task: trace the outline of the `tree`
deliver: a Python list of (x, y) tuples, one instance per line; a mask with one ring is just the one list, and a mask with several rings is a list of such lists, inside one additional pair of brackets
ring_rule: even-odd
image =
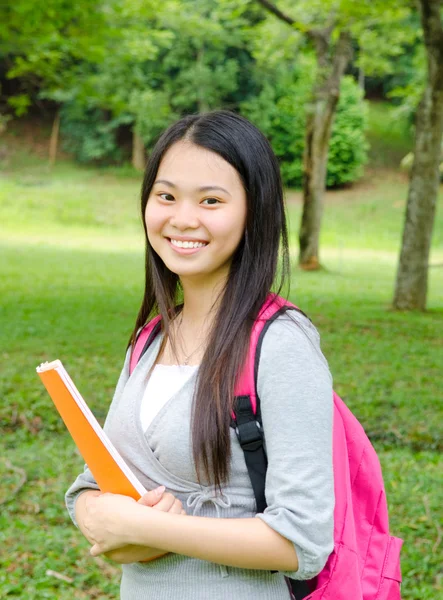
[[(300, 266), (305, 269), (318, 269), (320, 265), (319, 260), (319, 240), (323, 207), (323, 197), (326, 185), (327, 158), (332, 125), (340, 93), (340, 83), (351, 56), (351, 41), (348, 31), (342, 30), (333, 50), (331, 38), (335, 24), (331, 13), (330, 22), (319, 28), (306, 28), (306, 34), (314, 47), (317, 60), (317, 73), (312, 92), (312, 99), (307, 113), (304, 150), (303, 203), (302, 219), (299, 236), (300, 249), (299, 260)], [(298, 22), (282, 12), (268, 0), (258, 0), (263, 6), (281, 20), (292, 26), (296, 26)]]
[(18, 116), (25, 114), (40, 89), (53, 86), (64, 87), (70, 80), (72, 69), (78, 62), (86, 59), (99, 61), (102, 57), (100, 40), (106, 26), (105, 17), (104, 2), (97, 0), (79, 0), (73, 3), (68, 3), (63, 0), (49, 0), (37, 4), (31, 0), (17, 0), (13, 2), (0, 3), (0, 68), (5, 71), (6, 79), (17, 79), (16, 93), (8, 98), (8, 102)]
[(323, 208), (323, 199), (326, 183), (327, 159), (332, 126), (340, 94), (341, 81), (352, 55), (354, 46), (375, 49), (374, 39), (365, 40), (367, 27), (378, 28), (385, 24), (390, 27), (389, 38), (390, 44), (383, 54), (398, 53), (398, 41), (396, 33), (396, 25), (407, 13), (407, 7), (386, 7), (384, 2), (377, 0), (368, 3), (356, 3), (351, 0), (313, 0), (297, 2), (291, 11), (299, 13), (297, 18), (290, 16), (268, 0), (256, 0), (268, 11), (295, 30), (301, 31), (314, 49), (317, 61), (316, 73), (307, 114), (305, 135), (304, 158), (303, 209), (299, 237), (300, 250), (299, 263), (302, 268), (311, 270), (320, 268), (319, 251), (319, 241)]
[(417, 111), (416, 120), (414, 161), (412, 168), (407, 204), (400, 257), (393, 303), (394, 308), (403, 310), (426, 309), (429, 255), (440, 179), (439, 167), (443, 130), (443, 31), (441, 15), (442, 0), (420, 0), (421, 17), (427, 61), (427, 77), (426, 86)]
[(144, 164), (144, 154), (164, 128), (183, 114), (214, 109), (222, 106), (235, 108), (240, 86), (242, 95), (248, 92), (247, 66), (252, 60), (247, 49), (247, 29), (255, 13), (249, 9), (248, 0), (165, 0), (160, 6), (152, 0), (139, 1), (125, 0), (107, 7), (105, 32), (97, 42), (103, 50), (100, 60), (77, 61), (75, 73), (65, 85), (46, 89), (43, 94), (63, 104), (61, 126), (70, 151), (80, 160), (117, 160), (122, 157), (117, 140), (123, 129), (131, 128), (133, 137), (133, 165), (139, 168)]

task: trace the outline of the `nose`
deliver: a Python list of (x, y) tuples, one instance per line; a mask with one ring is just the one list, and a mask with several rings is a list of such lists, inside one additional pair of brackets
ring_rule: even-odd
[(170, 217), (170, 225), (180, 231), (185, 231), (188, 229), (197, 229), (199, 226), (199, 220), (197, 214), (197, 207), (192, 202), (176, 202), (173, 212)]

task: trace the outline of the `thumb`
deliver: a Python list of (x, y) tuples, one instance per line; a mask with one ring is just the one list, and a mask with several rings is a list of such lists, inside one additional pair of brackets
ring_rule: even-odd
[(94, 557), (99, 555), (100, 553), (99, 546), (96, 544), (95, 544), (91, 547), (90, 551), (90, 555)]
[(147, 506), (151, 507), (158, 503), (162, 496), (165, 491), (165, 486), (161, 486), (148, 492), (141, 497), (138, 501), (138, 503)]

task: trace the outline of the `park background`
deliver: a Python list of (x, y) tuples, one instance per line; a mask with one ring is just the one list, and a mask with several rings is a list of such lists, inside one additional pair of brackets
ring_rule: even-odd
[[(279, 1), (280, 17), (254, 0), (119, 1), (53, 0), (37, 4), (29, 0), (18, 0), (0, 6), (0, 478), (0, 597), (30, 599), (118, 598), (119, 567), (104, 559), (90, 559), (87, 544), (68, 520), (62, 494), (82, 467), (82, 461), (34, 370), (43, 361), (61, 358), (96, 416), (103, 422), (124, 357), (126, 345), (143, 293), (143, 234), (139, 214), (140, 168), (160, 131), (181, 115), (221, 108), (238, 111), (256, 123), (269, 138), (280, 161), (285, 182), (292, 259), (290, 298), (307, 312), (319, 330), (336, 389), (363, 424), (379, 454), (384, 474), (393, 534), (404, 538), (402, 597), (407, 600), (443, 599), (442, 438), (443, 213), (441, 185), (429, 259), (426, 310), (394, 311), (393, 298), (409, 187), (417, 108), (426, 83), (426, 57), (418, 4), (411, 2)], [(313, 31), (330, 30), (328, 57), (333, 56), (342, 32), (348, 30), (351, 50), (340, 84), (341, 93), (332, 128), (320, 239), (319, 270), (298, 267), (305, 134), (319, 71)]]

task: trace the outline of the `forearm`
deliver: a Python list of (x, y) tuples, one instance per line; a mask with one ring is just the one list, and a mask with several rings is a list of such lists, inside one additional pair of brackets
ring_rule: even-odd
[(109, 552), (105, 554), (106, 557), (120, 564), (125, 564), (137, 562), (149, 562), (168, 554), (165, 551), (145, 546), (133, 545), (128, 545)]
[(137, 527), (130, 527), (134, 538), (131, 542), (139, 545), (148, 544), (167, 551), (238, 568), (289, 571), (297, 571), (298, 561), (294, 546), (291, 542), (272, 529), (259, 518), (225, 519), (188, 516), (184, 518), (166, 513), (137, 517)]

